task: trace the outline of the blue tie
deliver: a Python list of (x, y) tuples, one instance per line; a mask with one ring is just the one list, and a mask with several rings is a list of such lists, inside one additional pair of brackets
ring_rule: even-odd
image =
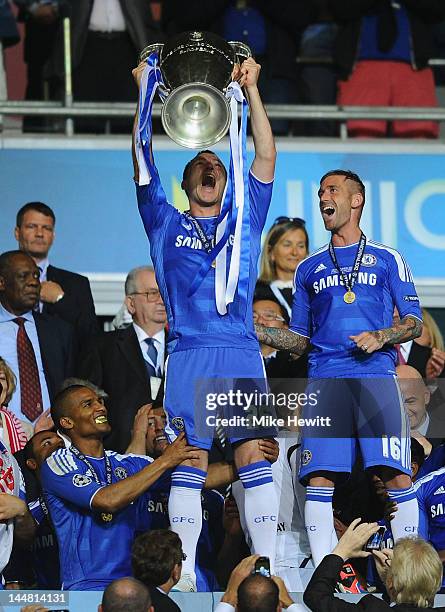
[(157, 366), (157, 360), (158, 352), (155, 346), (155, 341), (151, 338), (147, 338), (144, 340), (147, 345), (147, 349), (146, 353), (149, 358), (154, 365), (155, 363), (155, 367), (150, 363), (146, 361), (146, 365), (147, 371), (150, 377), (159, 377), (160, 375), (159, 370)]

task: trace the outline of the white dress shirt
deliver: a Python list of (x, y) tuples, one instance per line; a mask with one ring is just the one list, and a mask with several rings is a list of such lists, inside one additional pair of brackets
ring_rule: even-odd
[[(126, 27), (125, 20), (119, 0), (94, 0), (93, 6), (90, 18), (89, 26), (89, 30), (104, 32), (126, 32)], [(148, 9), (148, 2), (147, 4), (147, 11)]]
[[(37, 264), (40, 272), (40, 283), (46, 282), (47, 280), (47, 269), (49, 265), (49, 259), (47, 258), (43, 260), (42, 260)], [(42, 312), (44, 303), (40, 300), (38, 304), (38, 312)]]
[(153, 363), (147, 354), (147, 345), (145, 340), (150, 337), (140, 326), (133, 322), (133, 326), (136, 333), (144, 360), (154, 367), (156, 371), (159, 371), (162, 375), (164, 371), (165, 334), (163, 329), (156, 333), (152, 338), (154, 342), (154, 345), (157, 351), (157, 364)]
[[(165, 337), (165, 332), (163, 329), (156, 333), (152, 338), (155, 347), (157, 351), (157, 362), (155, 365), (147, 354), (147, 349), (148, 347), (145, 340), (150, 337), (140, 326), (133, 322), (133, 326), (136, 333), (144, 360), (155, 368), (155, 370), (163, 374), (164, 370)], [(161, 382), (161, 378), (155, 377), (150, 377), (150, 384), (151, 396), (154, 400), (157, 396)]]
[[(17, 342), (18, 326), (13, 320), (18, 316), (9, 312), (0, 304), (0, 354), (6, 361), (16, 376), (17, 382), (16, 390), (9, 403), (8, 407), (18, 418), (30, 423), (28, 418), (21, 411), (21, 402), (20, 381), (17, 350)], [(38, 371), (42, 395), (43, 411), (50, 407), (50, 400), (44, 372), (37, 331), (34, 319), (31, 311), (21, 315), (25, 320), (25, 329), (33, 347), (37, 364)]]
[(414, 340), (411, 340), (400, 344), (400, 350), (402, 355), (405, 360), (406, 364), (408, 361), (409, 357), (413, 341)]
[(427, 433), (430, 421), (429, 413), (425, 413), (425, 417), (423, 422), (419, 425), (415, 431), (416, 431), (425, 437)]

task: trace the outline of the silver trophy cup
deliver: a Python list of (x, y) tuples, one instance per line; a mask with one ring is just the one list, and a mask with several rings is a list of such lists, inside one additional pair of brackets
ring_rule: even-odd
[(231, 80), (232, 71), (235, 63), (240, 63), (251, 56), (250, 48), (242, 42), (228, 42), (217, 35), (209, 32), (191, 31), (177, 35), (164, 44), (154, 44), (147, 47), (140, 54), (140, 61), (145, 59), (153, 52), (157, 52), (159, 57), (159, 65), (167, 92), (167, 96), (163, 104), (161, 116), (163, 126), (168, 136), (178, 144), (189, 148), (204, 149), (211, 146), (223, 138), (229, 127), (231, 116), (229, 103), (224, 93)]

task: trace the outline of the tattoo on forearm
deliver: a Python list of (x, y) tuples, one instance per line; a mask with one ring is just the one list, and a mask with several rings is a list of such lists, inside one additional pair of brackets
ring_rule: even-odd
[(256, 325), (255, 327), (259, 341), (278, 350), (284, 350), (301, 355), (305, 352), (309, 344), (308, 338), (292, 332), (286, 329), (280, 329), (268, 327), (261, 325)]
[(414, 317), (408, 316), (401, 319), (399, 323), (391, 327), (373, 332), (376, 338), (384, 344), (395, 344), (409, 341), (420, 336), (422, 332), (422, 322)]

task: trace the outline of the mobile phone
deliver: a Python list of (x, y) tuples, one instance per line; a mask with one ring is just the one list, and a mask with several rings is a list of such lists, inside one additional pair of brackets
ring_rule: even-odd
[(270, 577), (271, 576), (270, 569), (270, 561), (268, 557), (262, 556), (263, 557), (259, 557), (255, 563), (253, 574), (259, 574), (266, 577)]
[(386, 527), (380, 526), (377, 532), (370, 537), (364, 547), (365, 551), (371, 552), (374, 550), (381, 550), (384, 536), (386, 531)]

